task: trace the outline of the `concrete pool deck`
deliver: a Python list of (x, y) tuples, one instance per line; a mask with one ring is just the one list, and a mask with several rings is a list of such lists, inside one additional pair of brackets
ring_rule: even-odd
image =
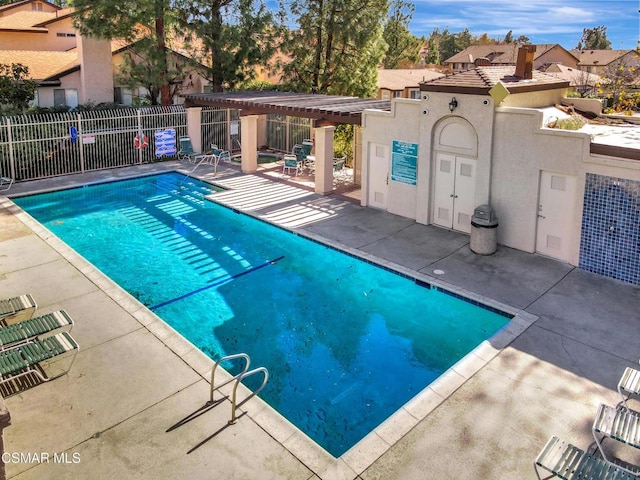
[[(400, 416), (414, 416), (408, 424), (401, 419), (385, 426), (372, 442), (356, 446), (339, 461), (332, 461), (254, 398), (241, 409), (248, 414), (226, 429), (230, 406), (227, 401), (167, 434), (166, 430), (202, 407), (210, 394), (207, 380), (211, 362), (174, 333), (153, 315), (6, 200), (0, 200), (0, 290), (2, 298), (27, 292), (32, 293), (43, 312), (64, 307), (77, 321), (72, 333), (81, 347), (70, 374), (6, 399), (13, 423), (5, 432), (6, 452), (66, 454), (68, 463), (7, 463), (8, 477), (17, 479), (152, 478), (277, 479), (432, 479), (536, 478), (532, 462), (550, 435), (556, 434), (585, 449), (594, 445), (590, 427), (599, 403), (618, 404), (619, 398), (615, 388), (624, 367), (636, 365), (640, 354), (640, 288), (585, 272), (563, 263), (500, 246), (494, 256), (477, 256), (469, 250), (467, 236), (361, 206), (342, 196), (319, 196), (290, 182), (275, 181), (268, 167), (248, 176), (229, 166), (214, 179), (209, 167), (202, 166), (197, 175), (230, 188), (218, 196), (220, 202), (402, 270), (512, 307), (534, 324), (521, 325), (516, 338), (498, 351), (488, 346), (480, 367), (473, 361), (467, 378), (454, 378), (419, 405), (409, 406)], [(176, 161), (17, 184), (9, 191), (10, 195), (181, 168)], [(604, 445), (620, 458), (640, 464), (640, 453), (609, 441)], [(221, 430), (191, 454), (186, 452)]]

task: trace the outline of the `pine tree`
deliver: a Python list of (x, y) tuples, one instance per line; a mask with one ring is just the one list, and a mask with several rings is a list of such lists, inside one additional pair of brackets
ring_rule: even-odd
[(387, 0), (291, 0), (287, 7), (298, 27), (294, 30), (290, 31), (282, 51), (292, 59), (288, 62), (282, 62), (283, 74), (287, 87), (295, 91), (368, 97), (375, 95), (377, 80), (377, 69), (385, 53), (385, 45), (382, 36), (382, 24), (387, 14)]
[(384, 68), (391, 69), (399, 68), (402, 65), (418, 63), (419, 59), (420, 49), (423, 43), (419, 38), (414, 36), (409, 30), (409, 24), (413, 16), (415, 9), (415, 4), (402, 0), (394, 0), (391, 6), (391, 12), (385, 23), (383, 33), (383, 37), (388, 47), (383, 62)]

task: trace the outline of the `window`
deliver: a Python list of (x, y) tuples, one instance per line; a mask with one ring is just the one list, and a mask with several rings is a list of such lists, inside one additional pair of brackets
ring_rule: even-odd
[(418, 89), (412, 89), (410, 90), (409, 91), (409, 98), (414, 99), (420, 99), (420, 90)]
[(74, 108), (78, 106), (78, 96), (77, 89), (53, 89), (54, 97), (54, 106), (67, 106), (71, 108)]
[(133, 98), (131, 90), (125, 87), (114, 87), (114, 103), (120, 104), (122, 105), (131, 106), (133, 102)]
[(59, 32), (55, 34), (57, 35), (55, 36), (60, 37), (76, 37), (76, 34), (74, 33), (69, 33)]
[(382, 90), (381, 93), (381, 100), (390, 100), (391, 96), (389, 91), (387, 90)]

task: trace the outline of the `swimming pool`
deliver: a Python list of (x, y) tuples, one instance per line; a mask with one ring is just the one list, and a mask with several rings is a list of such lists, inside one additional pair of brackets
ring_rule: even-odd
[(271, 379), (260, 396), (334, 456), (339, 456), (482, 341), (504, 326), (509, 319), (450, 295), (202, 199), (213, 190), (210, 185), (178, 174), (166, 174), (14, 199), (14, 201), (214, 359), (243, 350), (251, 356), (253, 365), (266, 365)]

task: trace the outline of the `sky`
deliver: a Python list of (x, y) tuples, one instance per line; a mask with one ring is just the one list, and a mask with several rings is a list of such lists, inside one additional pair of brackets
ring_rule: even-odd
[(640, 0), (413, 0), (416, 9), (408, 29), (415, 35), (428, 37), (435, 27), (441, 30), (447, 28), (453, 34), (468, 28), (473, 36), (479, 36), (485, 32), (493, 39), (503, 39), (509, 30), (513, 31), (513, 38), (523, 35), (527, 36), (533, 44), (557, 43), (568, 49), (575, 48), (581, 37), (584, 28), (592, 28), (603, 25), (607, 27), (606, 33), (613, 49), (635, 49), (640, 35)]

